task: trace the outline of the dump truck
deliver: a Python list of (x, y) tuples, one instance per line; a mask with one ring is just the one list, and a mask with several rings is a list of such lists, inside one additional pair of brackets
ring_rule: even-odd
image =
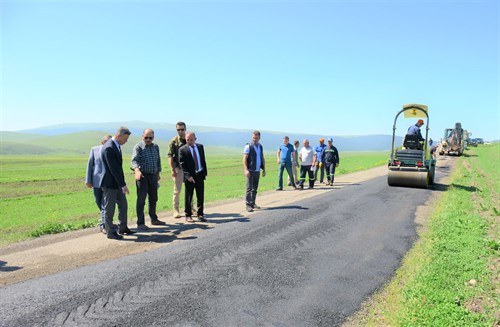
[[(406, 104), (396, 115), (393, 126), (391, 153), (388, 165), (388, 186), (397, 186), (423, 188), (428, 188), (434, 181), (436, 161), (430, 154), (428, 147), (428, 139), (429, 123), (428, 106), (419, 104)], [(395, 143), (396, 125), (398, 118), (403, 112), (405, 118), (425, 118), (426, 122), (425, 141), (420, 141), (416, 135), (406, 135), (404, 139), (402, 148), (396, 147)]]
[(440, 155), (455, 155), (460, 156), (464, 153), (465, 145), (466, 140), (468, 137), (467, 131), (463, 129), (461, 123), (457, 122), (454, 129), (449, 128), (445, 129), (444, 136), (441, 142), (441, 146), (439, 152)]

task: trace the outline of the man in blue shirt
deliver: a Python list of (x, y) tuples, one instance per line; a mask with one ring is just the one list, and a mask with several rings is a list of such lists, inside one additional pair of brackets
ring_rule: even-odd
[(326, 147), (324, 143), (324, 138), (320, 138), (319, 141), (320, 144), (315, 148), (315, 151), (317, 155), (315, 178), (316, 182), (318, 180), (317, 176), (320, 171), (320, 177), (319, 182), (323, 184), (325, 169), (325, 163), (322, 158), (322, 153)]
[(420, 129), (423, 124), (424, 126), (424, 121), (421, 119), (419, 119), (415, 125), (410, 126), (407, 132), (407, 135), (417, 135), (419, 141), (424, 141), (424, 139), (422, 136), (421, 131)]
[(294, 148), (289, 142), (289, 136), (284, 136), (284, 142), (279, 148), (277, 152), (277, 163), (280, 165), (279, 170), (279, 183), (277, 191), (283, 191), (283, 172), (285, 168), (291, 181), (291, 187), (296, 188), (292, 170), (292, 161), (296, 161), (295, 155)]

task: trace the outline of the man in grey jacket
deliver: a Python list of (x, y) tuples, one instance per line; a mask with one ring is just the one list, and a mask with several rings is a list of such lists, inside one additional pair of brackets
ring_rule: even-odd
[(96, 204), (101, 214), (101, 222), (99, 226), (101, 232), (106, 233), (105, 226), (104, 214), (103, 201), (103, 193), (101, 187), (102, 181), (104, 177), (105, 172), (105, 168), (102, 160), (101, 151), (103, 145), (112, 136), (108, 134), (103, 137), (101, 141), (101, 145), (97, 146), (91, 148), (87, 166), (85, 185), (89, 188), (93, 188), (93, 191)]

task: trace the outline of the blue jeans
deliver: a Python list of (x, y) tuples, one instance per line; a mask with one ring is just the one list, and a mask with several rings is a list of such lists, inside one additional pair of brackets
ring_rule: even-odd
[(291, 182), (292, 186), (295, 187), (295, 184), (292, 169), (292, 165), (291, 161), (290, 163), (281, 162), (280, 164), (279, 171), (279, 188), (283, 188), (283, 172), (285, 168), (287, 172)]

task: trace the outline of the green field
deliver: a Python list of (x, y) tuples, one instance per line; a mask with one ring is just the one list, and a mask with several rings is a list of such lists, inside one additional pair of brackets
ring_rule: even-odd
[(500, 295), (499, 291), (500, 261), (500, 144), (469, 149), (464, 156), (460, 157), (451, 179), (449, 187), (435, 207), (432, 215), (419, 232), (421, 238), (405, 257), (402, 265), (389, 285), (372, 299), (365, 309), (345, 326), (500, 326)]
[[(8, 244), (42, 234), (97, 225), (99, 217), (91, 189), (85, 188), (84, 183), (87, 160), (87, 155), (70, 156), (66, 155), (14, 156), (1, 156), (0, 165), (0, 247)], [(242, 165), (242, 155), (219, 148), (207, 148), (207, 164), (209, 172), (206, 183), (206, 202), (228, 199), (244, 198), (245, 182)], [(341, 164), (337, 171), (338, 175), (382, 165), (387, 162), (388, 152), (353, 152), (351, 153), (341, 153)], [(172, 193), (173, 183), (170, 177), (165, 156), (162, 163), (165, 171), (160, 182), (158, 212), (172, 210)], [(259, 192), (277, 188), (277, 167), (275, 153), (266, 153), (267, 176), (261, 179)], [(128, 196), (129, 208), (129, 222), (135, 222), (135, 191), (134, 178), (129, 166), (129, 162), (125, 160), (124, 169), (131, 194)]]

